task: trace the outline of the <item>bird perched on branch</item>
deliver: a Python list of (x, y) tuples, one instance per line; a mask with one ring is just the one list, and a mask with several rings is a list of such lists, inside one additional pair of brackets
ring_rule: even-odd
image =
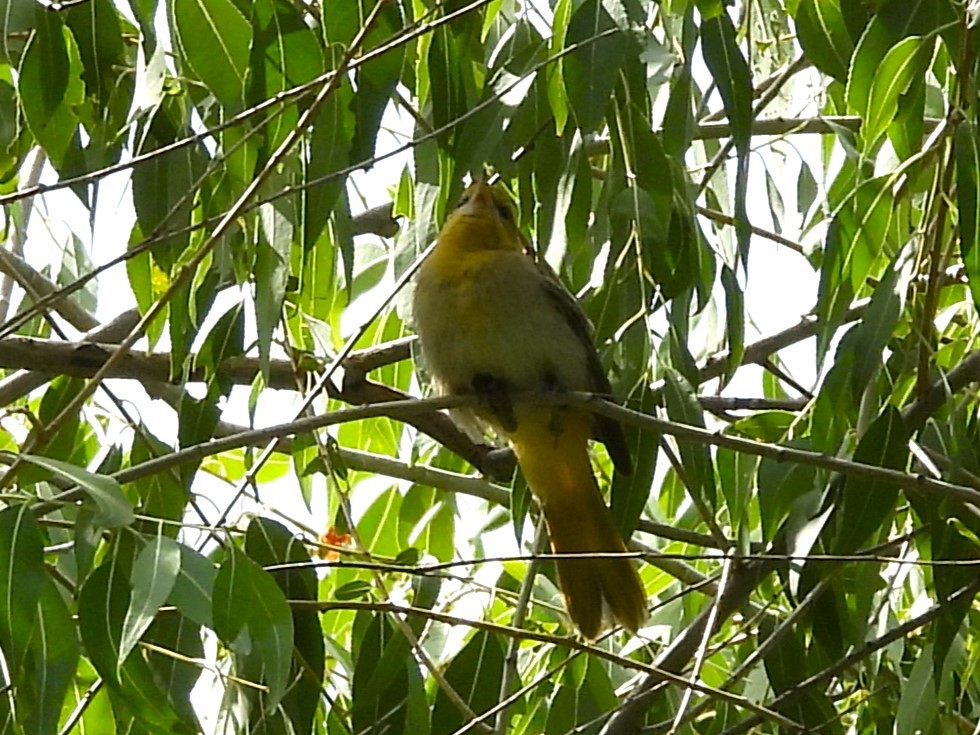
[[(618, 472), (631, 473), (631, 458), (619, 423), (579, 407), (534, 406), (512, 401), (513, 395), (541, 391), (586, 391), (609, 395), (612, 391), (591, 339), (591, 326), (576, 301), (547, 267), (536, 262), (526, 251), (511, 199), (503, 190), (478, 180), (465, 191), (457, 208), (447, 218), (434, 249), (418, 271), (414, 301), (414, 318), (426, 366), (441, 390), (452, 395), (476, 394), (481, 399), (474, 413), (510, 442), (526, 479), (544, 513), (555, 554), (616, 553), (626, 550), (596, 483), (588, 452), (589, 438), (604, 442)], [(646, 597), (632, 561), (626, 557), (602, 557), (558, 559), (557, 568), (569, 615), (585, 639), (595, 639), (610, 617), (634, 633), (647, 618)]]

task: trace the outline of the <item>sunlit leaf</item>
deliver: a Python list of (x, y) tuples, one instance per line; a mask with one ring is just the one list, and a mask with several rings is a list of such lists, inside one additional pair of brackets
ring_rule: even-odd
[(955, 140), (957, 187), (959, 218), (960, 249), (976, 308), (980, 311), (980, 144), (978, 140), (977, 125), (965, 122), (957, 130)]
[(82, 468), (57, 460), (40, 456), (23, 454), (18, 456), (24, 461), (46, 470), (55, 475), (79, 486), (97, 506), (98, 512), (93, 521), (98, 525), (107, 528), (126, 526), (134, 522), (133, 506), (123, 493), (119, 483), (111, 477), (90, 472)]
[(243, 105), (252, 30), (247, 18), (232, 0), (170, 0), (170, 10), (179, 45), (189, 66), (226, 108), (237, 111)]
[(158, 611), (170, 594), (179, 570), (181, 554), (179, 544), (162, 533), (151, 539), (139, 554), (133, 564), (130, 601), (119, 643), (118, 660), (120, 667), (124, 664), (129, 654), (153, 621)]
[[(895, 502), (898, 497), (898, 488), (877, 480), (867, 480), (849, 476), (844, 484), (837, 523), (837, 531), (833, 546), (833, 553), (851, 553), (879, 534), (887, 532), (887, 522), (895, 511)], [(854, 452), (854, 461), (895, 469), (903, 469), (908, 460), (908, 445), (909, 434), (900, 415), (893, 407), (887, 407), (868, 428)]]
[[(445, 674), (447, 681), (474, 712), (486, 711), (496, 703), (504, 664), (504, 650), (499, 640), (489, 632), (477, 632), (449, 665)], [(432, 734), (437, 735), (450, 735), (466, 723), (455, 704), (440, 690), (432, 711)]]
[(289, 676), (294, 640), (294, 626), (286, 598), (271, 576), (243, 553), (232, 547), (231, 553), (219, 569), (214, 582), (213, 615), (215, 633), (241, 657), (256, 656), (263, 682), (270, 688), (263, 708), (269, 711), (275, 709), (284, 695)]

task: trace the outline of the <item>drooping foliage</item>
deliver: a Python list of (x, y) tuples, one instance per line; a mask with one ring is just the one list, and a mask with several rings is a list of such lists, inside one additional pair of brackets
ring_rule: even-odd
[[(980, 717), (975, 564), (980, 555), (980, 440), (977, 415), (980, 212), (976, 4), (949, 0), (552, 0), (130, 0), (0, 1), (0, 199), (4, 211), (0, 274), (0, 718), (5, 733), (538, 733), (941, 732), (971, 731)], [(588, 646), (574, 637), (535, 527), (540, 514), (506, 452), (439, 412), (411, 342), (410, 275), (470, 176), (487, 170), (516, 196), (522, 232), (581, 300), (620, 403), (636, 472), (621, 478), (598, 446), (594, 463), (620, 529), (631, 534), (651, 610), (637, 637), (616, 631)]]

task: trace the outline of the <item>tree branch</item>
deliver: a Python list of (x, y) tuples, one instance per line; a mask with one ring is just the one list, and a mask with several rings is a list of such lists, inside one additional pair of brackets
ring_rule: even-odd
[(749, 710), (764, 719), (771, 719), (787, 727), (800, 730), (799, 724), (772, 710), (755, 704), (745, 697), (713, 688), (699, 682), (690, 682), (681, 677), (654, 664), (647, 664), (572, 638), (554, 636), (473, 619), (450, 615), (427, 609), (404, 606), (387, 603), (349, 601), (335, 602), (318, 602), (300, 600), (289, 603), (295, 609), (314, 609), (324, 613), (336, 610), (365, 610), (405, 615), (417, 615), (453, 626), (463, 626), (521, 640), (534, 641), (553, 645), (590, 654), (626, 668), (661, 676), (667, 682), (711, 696)]
[(952, 396), (956, 394), (972, 383), (980, 382), (980, 351), (976, 351), (966, 356), (959, 364), (931, 385), (926, 392), (918, 396), (916, 400), (902, 411), (902, 415), (910, 429), (916, 431), (922, 428), (926, 421), (930, 417)]
[[(655, 661), (655, 667), (678, 677), (694, 655), (712, 619), (725, 620), (745, 602), (760, 580), (773, 566), (772, 562), (736, 561), (729, 583), (714, 605), (709, 605), (670, 645)], [(624, 704), (610, 718), (601, 731), (602, 735), (631, 735), (639, 731), (648, 708), (664, 684), (669, 680), (660, 672), (651, 672), (641, 680)]]
[[(798, 700), (804, 693), (827, 682), (830, 678), (879, 650), (919, 629), (936, 619), (953, 605), (974, 597), (980, 589), (980, 582), (973, 582), (922, 613), (853, 651), (822, 671), (800, 682), (771, 701), (770, 708), (779, 709)], [(753, 715), (737, 725), (724, 731), (721, 735), (739, 735), (752, 729), (764, 720), (757, 715)]]

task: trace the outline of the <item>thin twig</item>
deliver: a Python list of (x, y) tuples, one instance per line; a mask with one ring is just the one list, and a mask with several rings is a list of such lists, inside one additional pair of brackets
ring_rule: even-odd
[[(800, 682), (771, 701), (770, 708), (782, 708), (796, 701), (804, 694), (815, 687), (823, 685), (829, 679), (879, 650), (904, 637), (935, 620), (952, 606), (975, 596), (980, 589), (980, 580), (958, 590), (946, 599), (906, 622), (890, 630), (881, 636), (853, 650), (830, 666)], [(721, 735), (741, 735), (764, 721), (759, 715), (753, 715), (737, 725), (724, 731)]]
[(368, 611), (420, 616), (450, 625), (467, 627), (525, 641), (537, 641), (590, 654), (626, 668), (653, 674), (676, 686), (687, 687), (749, 710), (765, 719), (769, 719), (791, 728), (800, 729), (799, 725), (790, 719), (765, 707), (760, 707), (743, 696), (721, 691), (701, 683), (688, 681), (680, 676), (651, 664), (641, 662), (568, 637), (560, 637), (496, 624), (481, 620), (469, 619), (437, 612), (432, 610), (385, 603), (350, 601), (326, 602), (302, 600), (290, 602), (294, 609), (315, 609), (324, 613), (340, 610)]
[[(711, 612), (705, 624), (700, 645), (695, 653), (693, 666), (689, 678), (690, 683), (696, 682), (700, 675), (710, 641), (714, 633), (720, 606), (720, 602), (724, 597), (732, 567), (732, 555), (726, 555), (718, 585), (718, 594), (714, 603), (710, 607)], [(688, 688), (683, 691), (682, 697), (675, 716), (673, 726), (670, 732), (674, 735), (682, 720), (693, 693), (693, 688)]]

